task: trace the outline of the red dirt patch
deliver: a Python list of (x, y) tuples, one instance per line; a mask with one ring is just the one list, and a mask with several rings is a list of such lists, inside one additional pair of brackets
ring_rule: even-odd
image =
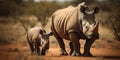
[[(53, 47), (48, 50), (46, 56), (34, 56), (36, 55), (32, 56), (31, 57), (28, 46), (24, 46), (16, 44), (18, 45), (16, 46), (15, 44), (11, 44), (9, 45), (1, 45), (0, 48), (0, 58), (2, 58), (2, 60), (41, 60), (39, 59), (44, 60), (104, 60), (102, 59), (109, 60), (120, 60), (120, 49), (116, 49), (104, 48), (91, 48), (91, 53), (96, 57), (85, 57), (81, 56), (77, 57), (71, 56), (60, 56), (59, 53), (60, 55), (60, 51), (59, 47)], [(70, 48), (65, 49), (67, 50), (67, 52), (71, 51), (68, 49)], [(81, 49), (82, 54), (83, 53), (83, 49)]]

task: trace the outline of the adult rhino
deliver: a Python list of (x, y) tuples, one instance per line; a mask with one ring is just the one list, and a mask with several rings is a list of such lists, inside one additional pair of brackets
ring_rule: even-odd
[(99, 9), (98, 7), (95, 7), (93, 11), (89, 11), (88, 6), (87, 8), (87, 4), (86, 6), (84, 1), (83, 3), (81, 3), (76, 7), (70, 6), (66, 8), (58, 10), (57, 11), (53, 13), (52, 18), (52, 22), (51, 29), (53, 33), (53, 34), (57, 40), (61, 49), (61, 55), (68, 55), (68, 54), (65, 49), (65, 45), (63, 41), (63, 39), (69, 40), (71, 42), (69, 43), (71, 50), (70, 55), (74, 56), (78, 56), (83, 55), (80, 52), (80, 45), (79, 40), (82, 39), (86, 39), (86, 43), (85, 43), (83, 56), (92, 56), (92, 54), (90, 52), (90, 48), (94, 41), (99, 38), (98, 28), (99, 22), (98, 24), (95, 20), (95, 14), (98, 13)]
[(28, 30), (27, 35), (27, 40), (29, 44), (31, 52), (31, 55), (36, 54), (36, 55), (40, 55), (40, 50), (39, 46), (43, 46), (42, 47), (41, 55), (45, 55), (46, 50), (50, 49), (49, 48), (49, 36), (53, 34), (51, 33), (53, 32), (47, 33), (46, 32), (43, 28), (39, 27), (35, 26), (37, 27), (34, 27)]

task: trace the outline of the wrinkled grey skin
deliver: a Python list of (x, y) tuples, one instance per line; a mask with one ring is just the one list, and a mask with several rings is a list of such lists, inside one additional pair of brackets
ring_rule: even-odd
[(40, 55), (40, 50), (39, 46), (43, 47), (42, 48), (41, 55), (45, 55), (46, 53), (45, 54), (46, 50), (50, 49), (49, 48), (49, 36), (53, 34), (51, 33), (53, 32), (47, 33), (46, 32), (43, 28), (39, 27), (34, 27), (30, 29), (29, 29), (27, 33), (27, 40), (29, 44), (31, 52), (31, 55), (37, 54), (35, 55)]
[[(71, 56), (78, 56), (83, 55), (80, 52), (80, 45), (79, 40), (82, 39), (86, 39), (86, 43), (85, 43), (83, 56), (92, 56), (92, 54), (90, 52), (90, 48), (94, 41), (99, 38), (98, 28), (99, 22), (98, 24), (95, 20), (95, 14), (98, 13), (99, 9), (100, 8), (95, 7), (93, 11), (89, 11), (88, 7), (84, 6), (84, 5), (82, 2), (80, 6), (80, 3), (79, 6), (75, 7), (73, 7), (71, 6), (64, 9), (59, 10), (55, 12), (52, 16), (52, 24), (51, 29), (53, 33), (53, 34), (57, 40), (61, 49), (61, 55), (68, 55), (68, 54), (65, 49), (65, 45), (63, 41), (63, 39), (69, 40), (70, 41), (69, 45), (70, 45), (71, 52), (70, 53)], [(77, 10), (78, 9), (80, 10)]]

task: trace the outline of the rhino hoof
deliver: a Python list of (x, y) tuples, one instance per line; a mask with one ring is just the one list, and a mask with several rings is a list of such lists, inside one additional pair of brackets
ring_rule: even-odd
[(70, 52), (69, 55), (72, 55), (73, 52)]
[(38, 53), (37, 56), (40, 56), (40, 53)]
[(32, 51), (30, 55), (34, 55), (34, 53)]
[(41, 55), (46, 55), (46, 53), (45, 52), (41, 52)]
[(72, 56), (82, 56), (80, 55), (82, 54), (78, 53), (75, 52), (70, 55)]
[(67, 52), (63, 52), (59, 55), (63, 55), (67, 56), (69, 54)]
[(91, 57), (94, 56), (90, 53), (84, 53), (83, 56), (86, 57)]

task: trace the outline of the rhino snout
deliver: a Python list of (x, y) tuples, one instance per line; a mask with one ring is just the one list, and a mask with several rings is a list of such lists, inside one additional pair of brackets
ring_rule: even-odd
[(99, 39), (99, 33), (88, 33), (87, 38), (89, 39), (94, 38), (95, 39)]

